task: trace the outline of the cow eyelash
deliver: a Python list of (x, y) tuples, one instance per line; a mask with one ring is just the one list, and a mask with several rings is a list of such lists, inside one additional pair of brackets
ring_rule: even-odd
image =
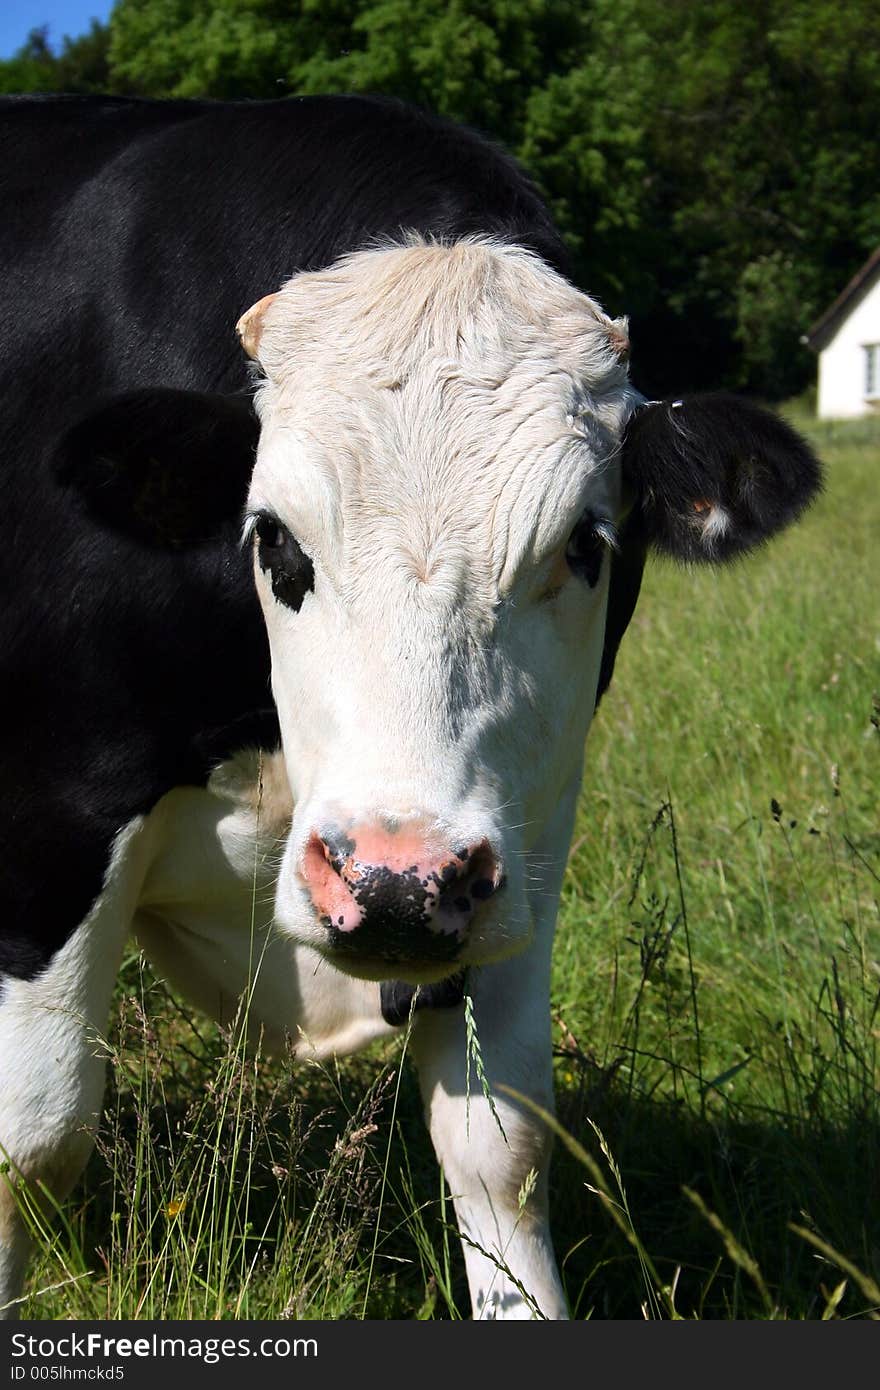
[(613, 523), (587, 512), (582, 515), (570, 536), (566, 548), (566, 561), (574, 574), (588, 583), (592, 589), (598, 582), (605, 550), (618, 548), (617, 533)]
[(291, 533), (273, 513), (260, 511), (246, 514), (244, 521), (241, 538), (241, 544), (243, 548), (249, 545), (256, 538), (258, 549), (262, 552), (282, 551), (287, 545), (299, 549), (298, 543)]

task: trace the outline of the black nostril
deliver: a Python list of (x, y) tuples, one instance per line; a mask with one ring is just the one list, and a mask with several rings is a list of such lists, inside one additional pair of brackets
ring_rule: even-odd
[(457, 864), (445, 866), (437, 905), (441, 911), (471, 914), (476, 906), (487, 901), (503, 886), (503, 876), (500, 863), (486, 839), (473, 848), (465, 848), (454, 851)]
[(316, 837), (327, 862), (338, 875), (342, 876), (344, 867), (355, 851), (355, 842), (339, 831), (328, 835)]
[(470, 887), (471, 896), (475, 898), (479, 901), (484, 901), (491, 897), (501, 885), (486, 878), (477, 878)]

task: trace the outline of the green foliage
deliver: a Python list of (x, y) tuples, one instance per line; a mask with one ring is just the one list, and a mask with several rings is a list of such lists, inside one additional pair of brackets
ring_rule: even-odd
[(54, 54), (48, 42), (48, 28), (32, 29), (24, 46), (12, 59), (0, 61), (0, 94), (55, 92), (81, 93), (113, 91), (124, 92), (124, 85), (112, 77), (108, 59), (109, 29), (93, 19), (89, 32), (76, 38), (65, 37), (59, 54)]
[(706, 0), (698, 6), (683, 0), (553, 0), (358, 0), (118, 0), (108, 24), (52, 53), (38, 30), (15, 58), (0, 64), (0, 91), (105, 90), (159, 97), (262, 98), (333, 91), (391, 93), (480, 128), (518, 154), (543, 189), (572, 248), (575, 277), (613, 312), (631, 315), (636, 382), (651, 394), (724, 383), (777, 399), (803, 389), (816, 367), (799, 338), (880, 240), (880, 12), (872, 0)]
[(357, 0), (218, 0), (118, 0), (110, 21), (110, 57), (113, 73), (143, 95), (226, 99), (273, 98), (308, 89), (308, 72), (342, 50), (358, 10)]
[[(820, 424), (787, 410), (827, 464), (827, 491), (799, 524), (755, 557), (720, 572), (692, 572), (654, 561), (586, 747), (586, 774), (554, 953), (561, 1122), (587, 1146), (597, 1123), (623, 1173), (633, 1216), (664, 1282), (677, 1284), (676, 1307), (687, 1317), (766, 1317), (768, 1289), (775, 1317), (822, 1318), (843, 1273), (850, 1278), (838, 1315), (864, 1316), (880, 1274), (874, 1232), (880, 1217), (880, 845), (876, 808), (880, 686), (877, 647), (880, 618), (873, 556), (880, 517), (880, 493), (871, 483), (880, 449), (880, 421)], [(584, 1193), (579, 1220), (591, 1238), (572, 1251), (567, 1267), (569, 1292), (580, 1286), (580, 1316), (632, 1317), (640, 1265)], [(557, 1152), (553, 1181), (559, 1220), (570, 1221), (577, 1169)], [(837, 1256), (819, 1263), (798, 1227), (806, 1227)], [(703, 1203), (693, 1207), (684, 1188), (696, 1189)]]

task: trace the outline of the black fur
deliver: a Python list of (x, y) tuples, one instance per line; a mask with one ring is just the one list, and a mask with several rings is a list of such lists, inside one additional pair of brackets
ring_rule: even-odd
[[(646, 405), (631, 417), (624, 436), (622, 459), (625, 481), (635, 492), (646, 538), (657, 550), (686, 561), (722, 562), (745, 553), (797, 518), (821, 488), (821, 467), (807, 443), (778, 416), (742, 398), (720, 393)], [(704, 523), (711, 507), (722, 507), (730, 522), (726, 530), (704, 535)]]

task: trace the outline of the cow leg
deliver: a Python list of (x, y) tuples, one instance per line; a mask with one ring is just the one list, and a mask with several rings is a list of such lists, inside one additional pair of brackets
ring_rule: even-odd
[(36, 978), (25, 980), (8, 976), (0, 979), (0, 1193), (0, 1318), (16, 1317), (31, 1243), (22, 1210), (21, 1183), (48, 1212), (52, 1205), (39, 1195), (43, 1185), (57, 1202), (66, 1196), (81, 1173), (90, 1154), (102, 1105), (105, 1065), (103, 1043), (114, 985), (130, 917), (132, 848), (139, 828), (135, 824), (118, 837), (102, 894), (89, 914)]
[(547, 1183), (552, 1137), (544, 1122), (500, 1089), (508, 1086), (549, 1112), (553, 1107), (549, 998), (549, 942), (539, 940), (521, 958), (470, 972), (467, 987), (472, 999), (477, 1042), (492, 1101), (485, 1098), (472, 1056), (468, 1083), (468, 1047), (464, 1010), (425, 1012), (415, 1020), (412, 1042), (433, 1143), (453, 1198), (463, 1245), (474, 1318), (566, 1318), (567, 1310), (551, 1242), (547, 1213)]
[[(452, 1193), (462, 1240), (474, 1318), (567, 1319), (568, 1310), (552, 1245), (548, 1217), (548, 1173), (553, 1136), (541, 1117), (500, 1088), (507, 1087), (550, 1114), (554, 1111), (550, 1009), (551, 953), (559, 898), (580, 782), (580, 765), (533, 850), (535, 865), (544, 865), (539, 889), (530, 897), (535, 921), (532, 944), (521, 954), (501, 963), (469, 969), (465, 988), (472, 1001), (475, 1041), (469, 1047), (464, 1009), (427, 1010), (414, 1016), (411, 1043), (434, 1147)], [(473, 1055), (477, 1048), (491, 1099), (486, 1099)]]

